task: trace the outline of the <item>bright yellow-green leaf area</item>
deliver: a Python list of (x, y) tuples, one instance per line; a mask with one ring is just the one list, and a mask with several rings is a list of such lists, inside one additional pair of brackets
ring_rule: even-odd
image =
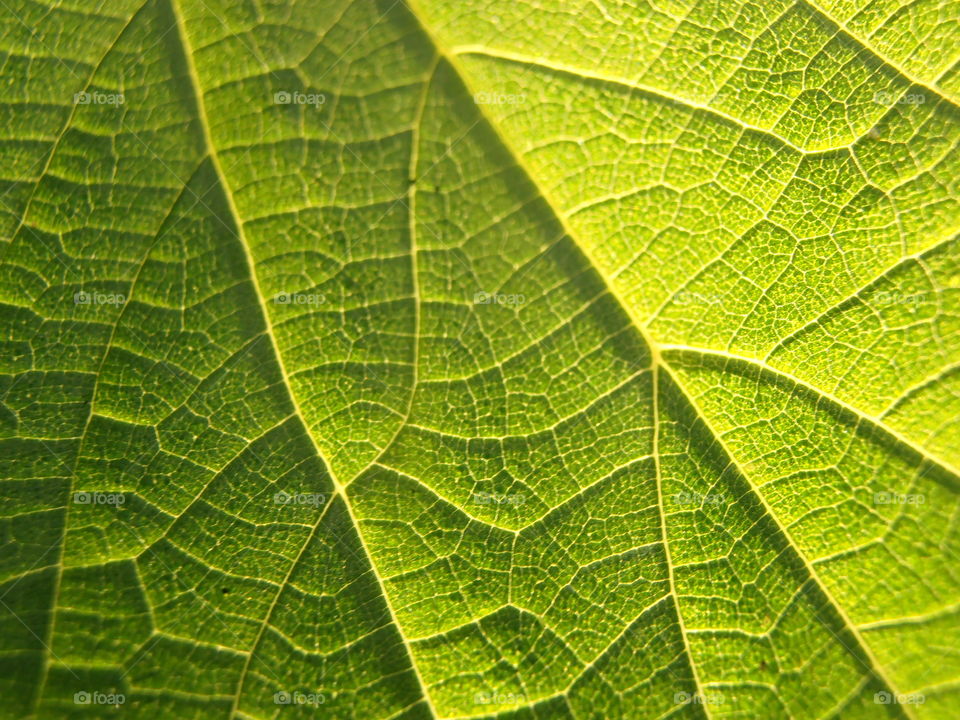
[(409, 720), (496, 717), (504, 720), (863, 719), (954, 720), (960, 708), (960, 1), (943, 0), (0, 0), (0, 718), (70, 718)]

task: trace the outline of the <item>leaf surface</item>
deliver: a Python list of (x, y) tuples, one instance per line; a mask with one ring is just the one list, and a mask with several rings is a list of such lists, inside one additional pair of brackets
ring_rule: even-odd
[(960, 709), (960, 238), (958, 3), (726, 2), (339, 1), (113, 0), (109, 4), (13, 2), (0, 9), (5, 69), (0, 268), (0, 457), (4, 550), (0, 558), (0, 715), (11, 717), (116, 716), (95, 694), (121, 693), (135, 717), (540, 718), (953, 718)]

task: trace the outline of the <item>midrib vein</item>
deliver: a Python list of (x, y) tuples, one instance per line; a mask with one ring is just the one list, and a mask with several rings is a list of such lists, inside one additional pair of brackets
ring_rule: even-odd
[[(336, 495), (341, 497), (365, 553), (372, 572), (376, 578), (393, 624), (407, 652), (411, 668), (419, 681), (422, 698), (435, 718), (439, 716), (431, 702), (424, 682), (420, 674), (412, 648), (403, 633), (384, 582), (376, 568), (372, 555), (363, 540), (359, 524), (344, 486), (336, 476), (332, 465), (326, 460), (306, 420), (289, 380), (280, 348), (275, 336), (256, 272), (254, 259), (244, 232), (241, 217), (237, 209), (213, 142), (200, 81), (194, 62), (193, 52), (177, 0), (170, 0), (171, 9), (176, 20), (182, 47), (196, 102), (198, 119), (202, 129), (204, 143), (220, 184), (236, 228), (237, 236), (245, 256), (250, 276), (264, 320), (266, 334), (270, 339), (279, 370), (296, 414), (313, 444), (316, 454), (328, 468)], [(735, 457), (726, 446), (698, 405), (671, 368), (665, 362), (660, 352), (661, 346), (648, 335), (641, 320), (604, 274), (598, 270), (592, 256), (567, 225), (558, 205), (544, 188), (534, 180), (536, 176), (527, 165), (521, 154), (516, 151), (482, 105), (478, 105), (478, 111), (516, 164), (536, 187), (556, 220), (590, 263), (610, 294), (618, 303), (647, 345), (651, 353), (651, 366), (654, 376), (654, 414), (658, 414), (659, 371), (667, 372), (693, 409), (709, 429), (735, 466)], [(870, 671), (891, 691), (897, 691), (855, 626), (842, 609), (767, 503), (763, 495), (746, 474), (737, 466), (739, 472), (748, 482), (765, 509), (808, 570), (810, 578), (814, 581), (843, 621), (846, 628), (856, 640), (860, 649), (871, 663)], [(406, 5), (432, 43), (438, 57), (442, 57), (454, 70), (464, 85), (470, 88), (469, 76), (460, 66), (456, 55), (442, 46), (423, 19), (423, 15), (415, 7), (415, 0), (408, 0)], [(668, 559), (668, 570), (671, 574), (670, 587), (676, 606), (685, 648), (698, 692), (702, 694), (694, 660), (688, 645), (678, 598), (672, 577), (672, 568)], [(658, 457), (657, 460), (657, 489), (666, 553), (669, 558), (669, 544), (667, 539)], [(689, 105), (683, 98), (673, 98), (653, 88), (637, 88)], [(596, 79), (633, 86), (630, 82), (601, 76)], [(411, 245), (414, 241), (415, 220), (411, 206)], [(654, 417), (655, 447), (659, 426), (659, 417)], [(741, 126), (750, 127), (733, 117), (726, 117)], [(900, 69), (878, 56), (883, 61), (907, 77)], [(804, 153), (811, 153), (784, 141), (788, 145)], [(309, 535), (312, 539), (320, 520)], [(552, 68), (568, 72), (576, 72), (566, 68)], [(416, 267), (412, 278), (416, 284)], [(423, 113), (423, 100), (418, 112)], [(752, 128), (770, 134), (762, 128)], [(416, 264), (415, 253), (410, 251)], [(710, 108), (704, 108), (721, 115)]]
[[(566, 221), (566, 217), (559, 210), (560, 205), (536, 179), (536, 175), (527, 164), (523, 155), (518, 152), (482, 103), (476, 103), (477, 110), (511, 159), (538, 191), (556, 221), (590, 264), (610, 295), (615, 299), (651, 352), (651, 368), (656, 375), (661, 370), (667, 372), (693, 410), (702, 420), (740, 473), (745, 479), (768, 515), (807, 569), (810, 578), (818, 587), (856, 641), (860, 650), (871, 664), (867, 668), (890, 692), (899, 694), (899, 690), (889, 679), (856, 627), (837, 602), (772, 509), (758, 488), (739, 466), (735, 458), (708, 420), (689, 392), (663, 358), (660, 345), (648, 334), (645, 324), (605, 274), (601, 271), (591, 255)], [(438, 54), (449, 64), (471, 95), (478, 90), (470, 83), (470, 76), (459, 63), (458, 56), (440, 42), (425, 19), (425, 15), (418, 7), (418, 0), (405, 0), (405, 4)], [(678, 596), (671, 580), (671, 592), (674, 597), (684, 643), (692, 671), (697, 679), (696, 664), (687, 643)], [(908, 717), (913, 718), (912, 709), (897, 705)], [(662, 489), (659, 484), (658, 470), (658, 502), (662, 508)], [(845, 648), (856, 659), (860, 660), (852, 649)], [(655, 419), (655, 432), (659, 425), (659, 419)], [(664, 536), (665, 546), (670, 541)]]
[[(658, 346), (647, 334), (641, 321), (632, 308), (619, 294), (605, 274), (596, 269), (596, 264), (567, 224), (565, 218), (558, 210), (558, 205), (536, 181), (534, 174), (481, 104), (477, 104), (478, 112), (511, 158), (534, 186), (567, 236), (574, 241), (586, 260), (591, 264), (609, 294), (615, 299), (647, 346), (651, 354), (650, 368), (653, 376), (652, 383), (654, 398), (654, 451), (657, 480), (658, 510), (660, 515), (665, 555), (669, 559), (669, 552), (666, 521), (663, 509), (662, 489), (660, 485), (660, 467), (656, 451), (657, 437), (659, 432), (658, 403), (656, 396), (659, 389), (658, 373), (663, 363)], [(433, 45), (436, 53), (444, 58), (467, 88), (472, 91), (467, 74), (460, 66), (455, 56), (442, 46), (415, 6), (416, 0), (406, 0), (407, 7)], [(670, 591), (676, 610), (680, 633), (696, 690), (703, 701), (699, 707), (705, 707), (705, 697), (702, 691), (695, 661), (689, 646), (678, 595), (675, 588), (672, 565), (667, 558)]]
[[(269, 338), (282, 380), (295, 412), (318, 457), (326, 467), (334, 488), (334, 495), (341, 498), (364, 552), (372, 574), (376, 579), (393, 625), (406, 651), (410, 665), (419, 685), (423, 701), (434, 718), (439, 717), (431, 701), (411, 647), (403, 632), (382, 577), (375, 566), (372, 554), (364, 542), (361, 530), (345, 487), (337, 477), (334, 468), (324, 455), (303, 413), (292, 387), (278, 342), (275, 336), (256, 270), (255, 261), (246, 238), (243, 223), (222, 167), (212, 136), (199, 74), (194, 59), (194, 53), (179, 4), (180, 0), (169, 0), (172, 15), (175, 21), (196, 107), (197, 118), (201, 127), (204, 145), (214, 169), (234, 224), (236, 235), (246, 260), (247, 267), (264, 322), (265, 332)], [(277, 599), (285, 587), (297, 563), (315, 534), (326, 513), (326, 508), (320, 514), (287, 575), (277, 592)], [(263, 622), (264, 628), (269, 621), (269, 613)], [(239, 687), (235, 704), (239, 705)], [(328, 498), (328, 506), (333, 504), (333, 498)], [(255, 646), (251, 651), (251, 658), (255, 650)]]

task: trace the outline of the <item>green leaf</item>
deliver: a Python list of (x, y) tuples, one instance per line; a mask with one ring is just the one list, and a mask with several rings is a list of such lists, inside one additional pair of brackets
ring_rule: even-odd
[(449, 718), (955, 718), (960, 712), (960, 262), (960, 2), (641, 2), (546, 0), (250, 0), (6, 0), (2, 5), (0, 325), (0, 717)]

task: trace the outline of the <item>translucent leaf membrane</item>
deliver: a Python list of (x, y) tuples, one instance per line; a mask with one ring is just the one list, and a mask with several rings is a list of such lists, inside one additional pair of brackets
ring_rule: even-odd
[(960, 711), (958, 505), (960, 482), (960, 289), (956, 3), (755, 3), (473, 2), (148, 0), (128, 3), (14, 2), (0, 9), (4, 127), (0, 132), (0, 487), (4, 553), (0, 557), (0, 717), (329, 718), (953, 718)]

